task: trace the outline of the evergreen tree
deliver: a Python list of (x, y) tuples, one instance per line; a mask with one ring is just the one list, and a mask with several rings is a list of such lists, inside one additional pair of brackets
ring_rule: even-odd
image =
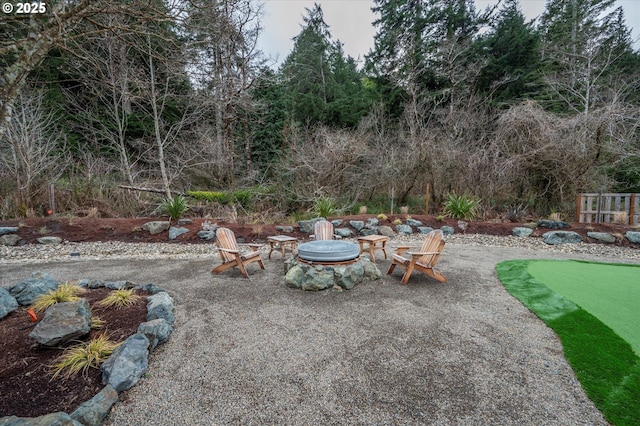
[(508, 0), (500, 11), (493, 29), (481, 42), (483, 50), (489, 57), (478, 78), (477, 87), (482, 95), (491, 97), (495, 103), (513, 103), (530, 96), (536, 91), (540, 83), (539, 69), (540, 65), (540, 39), (533, 27), (533, 23), (527, 23), (520, 9), (518, 0)]

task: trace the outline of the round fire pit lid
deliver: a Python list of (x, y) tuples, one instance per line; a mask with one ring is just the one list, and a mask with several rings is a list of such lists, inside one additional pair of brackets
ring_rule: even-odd
[(352, 260), (359, 256), (359, 245), (345, 241), (333, 240), (317, 240), (298, 245), (298, 255), (301, 259), (318, 262), (336, 262)]

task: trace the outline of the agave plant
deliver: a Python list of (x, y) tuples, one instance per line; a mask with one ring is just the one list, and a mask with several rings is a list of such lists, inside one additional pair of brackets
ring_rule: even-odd
[(474, 218), (478, 216), (480, 204), (480, 200), (465, 194), (459, 195), (454, 193), (450, 193), (445, 201), (443, 214), (452, 218), (466, 221)]
[(160, 210), (171, 218), (171, 220), (175, 220), (179, 219), (188, 211), (189, 207), (186, 202), (185, 198), (181, 195), (177, 195), (172, 198), (166, 198), (161, 202), (160, 206)]

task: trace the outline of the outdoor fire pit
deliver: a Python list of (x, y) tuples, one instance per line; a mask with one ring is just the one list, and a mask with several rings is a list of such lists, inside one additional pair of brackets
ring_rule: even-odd
[(366, 280), (375, 280), (380, 278), (380, 272), (375, 264), (368, 259), (359, 257), (359, 246), (353, 243), (337, 240), (319, 240), (298, 245), (298, 256), (285, 262), (285, 284), (290, 287), (316, 291), (331, 288), (351, 289), (354, 285)]

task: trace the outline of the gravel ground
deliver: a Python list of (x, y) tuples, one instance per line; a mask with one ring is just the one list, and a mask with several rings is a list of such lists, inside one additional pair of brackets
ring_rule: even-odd
[[(139, 283), (153, 282), (169, 290), (176, 304), (176, 328), (169, 342), (153, 354), (147, 376), (135, 387), (121, 396), (106, 425), (322, 424), (547, 425), (606, 425), (606, 421), (585, 395), (563, 355), (562, 347), (555, 334), (503, 289), (496, 276), (495, 265), (502, 260), (540, 258), (640, 262), (640, 251), (592, 244), (565, 245), (555, 249), (533, 238), (469, 236), (450, 236), (438, 268), (448, 277), (449, 283), (441, 284), (415, 273), (407, 286), (400, 286), (400, 271), (373, 282), (358, 285), (351, 291), (306, 292), (283, 285), (283, 265), (278, 252), (262, 272), (255, 264), (249, 266), (250, 280), (242, 278), (237, 269), (213, 276), (209, 272), (219, 260), (208, 245), (67, 244), (53, 248), (19, 247), (0, 251), (0, 286), (12, 285), (36, 270), (45, 271), (61, 280), (77, 278), (127, 279)], [(395, 238), (389, 246), (420, 241), (413, 238)], [(378, 259), (379, 270), (385, 273), (390, 261)]]

